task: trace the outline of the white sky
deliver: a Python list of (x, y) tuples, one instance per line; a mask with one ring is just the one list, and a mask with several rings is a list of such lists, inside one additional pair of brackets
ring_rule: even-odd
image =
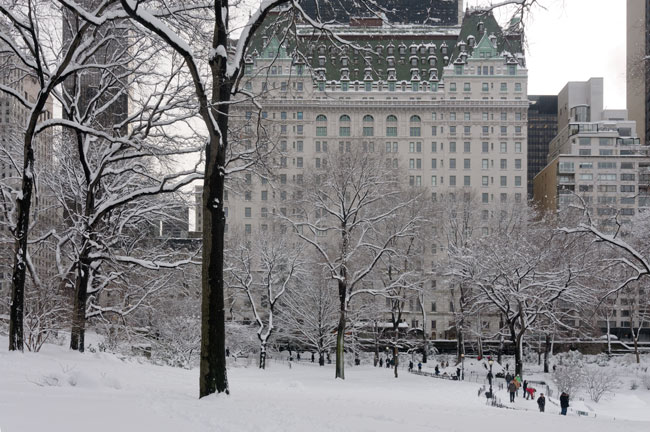
[[(538, 0), (547, 10), (536, 7), (526, 23), (528, 43), (526, 55), (529, 72), (528, 94), (557, 94), (568, 81), (584, 81), (591, 77), (604, 77), (605, 90), (605, 108), (625, 108), (626, 98), (625, 78), (626, 56), (626, 0)], [(488, 4), (490, 0), (465, 0), (463, 4), (471, 6)], [(504, 11), (495, 13), (500, 22), (507, 19)]]

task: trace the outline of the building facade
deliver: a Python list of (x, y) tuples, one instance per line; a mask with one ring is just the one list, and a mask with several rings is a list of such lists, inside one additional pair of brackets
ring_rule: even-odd
[(615, 215), (629, 218), (648, 205), (646, 171), (649, 165), (648, 147), (642, 144), (636, 134), (636, 123), (627, 119), (626, 110), (603, 110), (603, 78), (593, 78), (586, 82), (569, 82), (559, 95), (558, 134), (550, 144), (547, 166), (534, 178), (534, 199), (544, 208), (553, 211), (564, 208), (581, 198), (592, 212), (603, 224), (612, 223)]
[(528, 184), (528, 198), (533, 199), (533, 178), (547, 165), (547, 159), (550, 144), (557, 134), (558, 120), (558, 100), (557, 96), (548, 95), (544, 96), (530, 95), (528, 97), (530, 104), (528, 111), (528, 168), (527, 172)]
[[(461, 200), (471, 196), (476, 206), (487, 209), (496, 204), (526, 202), (527, 132), (527, 70), (521, 48), (521, 33), (504, 33), (490, 14), (467, 12), (462, 26), (387, 25), (380, 19), (358, 19), (332, 28), (336, 35), (351, 43), (342, 47), (314, 37), (312, 29), (306, 26), (298, 27), (299, 47), (282, 44), (271, 34), (265, 35), (248, 51), (243, 87), (256, 96), (263, 109), (239, 104), (230, 117), (245, 124), (238, 139), (245, 148), (251, 148), (256, 139), (258, 120), (277, 145), (278, 153), (271, 177), (246, 175), (232, 183), (224, 198), (228, 230), (253, 235), (273, 228), (273, 214), (292, 214), (291, 189), (303, 182), (307, 173), (327, 169), (327, 154), (361, 151), (380, 155), (392, 169), (399, 169), (404, 187), (427, 188), (427, 200)], [(439, 235), (431, 234), (418, 260), (427, 276), (426, 323), (416, 296), (406, 299), (402, 316), (405, 323), (435, 339), (454, 339), (458, 301), (440, 269), (447, 256), (445, 239), (440, 228)], [(478, 325), (487, 332), (498, 330), (498, 319), (486, 317)], [(196, 230), (202, 229), (197, 219)]]
[(627, 0), (626, 51), (626, 80), (627, 106), (630, 120), (635, 121), (637, 125), (638, 138), (644, 143), (650, 138), (650, 94), (649, 90), (650, 74), (650, 65), (647, 59), (650, 54), (650, 0)]

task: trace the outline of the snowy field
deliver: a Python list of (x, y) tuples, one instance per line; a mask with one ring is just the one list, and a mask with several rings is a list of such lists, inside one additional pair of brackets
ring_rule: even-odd
[[(269, 370), (261, 371), (253, 367), (231, 367), (229, 371), (231, 395), (198, 399), (198, 372), (158, 366), (101, 353), (74, 354), (63, 347), (48, 345), (38, 354), (0, 352), (0, 428), (1, 432), (80, 431), (106, 432), (125, 431), (230, 431), (235, 432), (258, 431), (270, 432), (279, 431), (331, 432), (336, 431), (471, 431), (495, 431), (514, 430), (530, 432), (547, 432), (650, 431), (650, 391), (643, 388), (632, 391), (626, 386), (614, 397), (596, 404), (587, 404), (591, 410), (589, 417), (579, 417), (572, 411), (568, 417), (558, 416), (559, 408), (548, 402), (546, 414), (537, 412), (536, 403), (518, 398), (512, 409), (489, 407), (477, 394), (480, 384), (473, 382), (458, 382), (418, 376), (403, 372), (398, 380), (392, 376), (392, 370), (363, 366), (346, 368), (346, 381), (334, 380), (333, 365), (322, 367), (309, 363), (294, 364), (291, 369), (285, 362), (271, 361)], [(473, 366), (468, 362), (466, 371), (471, 373)], [(505, 393), (498, 395), (506, 400)]]

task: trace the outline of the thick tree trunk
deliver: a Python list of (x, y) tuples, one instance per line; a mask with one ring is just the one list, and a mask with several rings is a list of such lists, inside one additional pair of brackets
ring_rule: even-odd
[(73, 307), (72, 322), (70, 340), (70, 349), (81, 352), (85, 351), (85, 338), (86, 308), (90, 267), (86, 257), (82, 257), (79, 264), (80, 268), (78, 272), (75, 288)]
[(549, 373), (549, 361), (551, 346), (551, 335), (552, 334), (549, 333), (545, 334), (545, 339), (544, 360), (544, 373)]
[(265, 369), (266, 363), (267, 352), (266, 347), (266, 341), (263, 341), (260, 345), (260, 353), (259, 368), (261, 369)]
[(399, 355), (399, 353), (397, 345), (397, 341), (396, 340), (393, 349), (394, 369), (394, 378), (398, 378)]
[(465, 353), (464, 336), (462, 329), (463, 325), (462, 320), (461, 321), (457, 326), (457, 362), (460, 362)]
[(611, 340), (610, 327), (610, 323), (609, 316), (606, 321), (607, 329), (607, 355), (610, 356), (611, 356)]
[(340, 315), (337, 331), (336, 358), (336, 365), (335, 378), (345, 379), (344, 370), (344, 340), (346, 325), (346, 314), (345, 305), (341, 304)]
[(632, 330), (633, 341), (634, 345), (634, 350), (636, 362), (638, 364), (640, 364), (640, 355), (638, 347), (638, 339), (637, 334), (634, 333), (634, 330)]
[(10, 310), (9, 337), (9, 351), (24, 351), (24, 330), (23, 326), (24, 310), (24, 300), (26, 273), (26, 265), (31, 204), (33, 188), (34, 154), (31, 139), (31, 134), (34, 125), (30, 125), (32, 130), (26, 132), (24, 152), (24, 162), (21, 194), (17, 201), (16, 212), (17, 224), (15, 233), (14, 254), (14, 261), (12, 279), (12, 292)]
[(523, 331), (515, 335), (513, 329), (513, 341), (515, 349), (515, 375), (519, 375), (522, 376), (523, 368), (522, 348), (523, 340)]
[[(425, 331), (423, 331), (423, 348), (422, 363), (427, 363), (428, 357), (428, 347), (429, 349), (428, 338)], [(423, 324), (423, 328), (424, 330), (424, 322)]]
[[(200, 379), (200, 398), (216, 392), (229, 394), (226, 366), (225, 345), (224, 274), (223, 270), (224, 254), (225, 217), (223, 203), (225, 180), (224, 166), (225, 162), (225, 146), (226, 138), (224, 135), (222, 145), (217, 141), (212, 141), (206, 150), (206, 167), (203, 196), (203, 255), (202, 278), (202, 313)], [(227, 130), (227, 120), (220, 116), (219, 127), (223, 130)], [(220, 110), (227, 110), (227, 106), (221, 106)]]

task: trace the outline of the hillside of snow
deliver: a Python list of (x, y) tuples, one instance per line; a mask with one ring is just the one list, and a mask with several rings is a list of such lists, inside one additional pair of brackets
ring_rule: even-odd
[[(592, 410), (587, 418), (571, 412), (567, 417), (558, 415), (559, 409), (548, 403), (546, 413), (538, 413), (535, 402), (519, 399), (509, 409), (490, 407), (478, 393), (481, 383), (436, 379), (402, 372), (398, 380), (393, 377), (392, 370), (365, 365), (346, 368), (346, 381), (334, 380), (333, 364), (322, 367), (304, 362), (289, 367), (288, 362), (272, 361), (267, 371), (233, 364), (229, 371), (231, 396), (211, 396), (198, 401), (198, 372), (154, 365), (105, 353), (73, 353), (60, 346), (48, 345), (39, 353), (16, 353), (0, 352), (0, 428), (1, 432), (80, 431), (106, 432), (125, 431), (227, 431), (231, 432), (260, 431), (268, 432), (283, 431), (333, 432), (338, 431), (491, 431), (522, 430), (528, 432), (564, 431), (581, 432), (650, 430), (650, 391), (643, 388), (632, 391), (625, 387), (613, 397), (598, 404), (583, 402)], [(468, 379), (473, 367), (477, 367), (476, 378), (481, 371), (480, 366), (467, 362)], [(498, 396), (506, 400), (505, 392)]]

